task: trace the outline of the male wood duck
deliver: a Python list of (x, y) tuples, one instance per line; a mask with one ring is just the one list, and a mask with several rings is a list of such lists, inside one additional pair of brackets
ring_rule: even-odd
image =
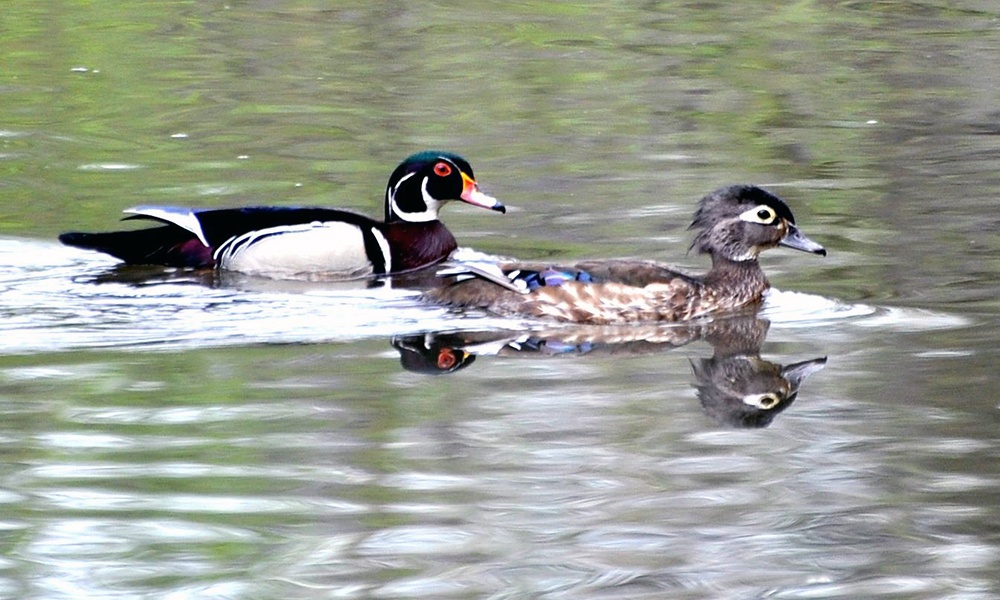
[(499, 315), (515, 315), (589, 324), (607, 324), (637, 322), (682, 321), (758, 305), (770, 286), (758, 262), (759, 253), (780, 246), (825, 256), (825, 249), (800, 233), (788, 206), (776, 196), (756, 186), (736, 185), (718, 189), (701, 199), (691, 227), (698, 230), (691, 247), (712, 257), (712, 268), (703, 276), (687, 274), (669, 266), (651, 261), (625, 259), (581, 262), (570, 266), (510, 262), (492, 263), (457, 263), (438, 273), (450, 283), (425, 293), (426, 299), (446, 305), (484, 309)]
[(348, 279), (410, 271), (440, 262), (457, 248), (456, 240), (439, 219), (439, 210), (446, 202), (456, 200), (503, 213), (506, 209), (499, 201), (481, 192), (468, 162), (455, 154), (427, 151), (407, 157), (390, 176), (385, 195), (385, 222), (346, 210), (324, 208), (260, 206), (203, 210), (164, 206), (141, 206), (125, 210), (126, 219), (148, 219), (166, 224), (162, 227), (103, 233), (64, 233), (58, 237), (63, 244), (107, 253), (131, 264), (150, 264), (199, 269), (215, 268), (268, 277)]

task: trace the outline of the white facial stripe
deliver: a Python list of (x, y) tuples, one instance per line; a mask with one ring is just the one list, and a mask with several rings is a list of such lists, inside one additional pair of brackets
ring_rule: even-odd
[(432, 217), (427, 220), (433, 220), (437, 219), (441, 204), (437, 199), (430, 195), (427, 189), (429, 178), (424, 178), (421, 187), (421, 191), (423, 199), (428, 209), (424, 214), (432, 213)]
[(403, 182), (417, 173), (410, 173), (400, 179), (389, 195), (390, 205), (394, 214), (401, 219), (410, 222), (426, 222), (433, 221), (438, 219), (441, 202), (433, 198), (427, 191), (428, 178), (426, 176), (421, 185), (421, 189), (422, 197), (428, 209), (419, 213), (407, 212), (400, 209), (396, 201), (396, 192)]
[(400, 211), (395, 199), (396, 193), (401, 185), (410, 178), (416, 174), (414, 173), (408, 173), (399, 180), (394, 187), (387, 189), (388, 201), (393, 213), (400, 216)]
[(421, 184), (421, 190), (422, 198), (427, 208), (425, 211), (417, 213), (401, 211), (395, 201), (395, 197), (393, 197), (393, 209), (398, 217), (405, 221), (412, 222), (426, 222), (438, 220), (441, 203), (430, 195), (427, 190), (428, 177), (425, 177)]
[(402, 185), (400, 184), (417, 174), (414, 172), (412, 172), (407, 174), (400, 178), (395, 187), (393, 188), (394, 192)]
[(375, 239), (378, 244), (382, 254), (384, 263), (384, 272), (389, 274), (392, 270), (392, 260), (388, 241), (384, 235), (377, 228), (372, 228), (371, 231)]

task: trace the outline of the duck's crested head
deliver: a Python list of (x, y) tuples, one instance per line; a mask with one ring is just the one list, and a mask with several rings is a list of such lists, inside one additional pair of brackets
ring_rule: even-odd
[(716, 356), (692, 362), (696, 380), (697, 395), (703, 408), (707, 414), (720, 423), (738, 428), (759, 428), (768, 426), (776, 416), (795, 401), (802, 381), (811, 374), (823, 369), (827, 361), (826, 356), (785, 366), (765, 360), (756, 355), (737, 354), (729, 357)]
[(428, 150), (411, 155), (399, 164), (390, 177), (386, 190), (385, 203), (385, 221), (390, 222), (394, 221), (425, 222), (437, 220), (441, 206), (449, 201), (459, 201), (504, 213), (505, 209), (502, 203), (480, 191), (471, 166), (464, 158), (453, 153)]
[(780, 245), (825, 256), (825, 249), (800, 233), (790, 209), (784, 201), (760, 187), (749, 185), (732, 185), (715, 190), (700, 200), (691, 228), (699, 230), (691, 246), (698, 251), (737, 262), (756, 260), (761, 252)]

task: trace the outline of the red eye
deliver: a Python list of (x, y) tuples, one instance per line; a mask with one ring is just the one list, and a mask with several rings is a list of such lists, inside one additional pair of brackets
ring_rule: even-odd
[[(442, 370), (446, 370), (455, 366), (458, 362), (458, 358), (451, 349), (442, 349), (439, 353), (437, 359), (437, 367)], [(440, 167), (443, 163), (439, 163)], [(450, 172), (450, 168), (446, 169)], [(434, 169), (437, 173), (437, 168)]]
[(438, 162), (434, 167), (434, 173), (439, 176), (444, 177), (449, 176), (452, 172), (452, 167), (448, 164), (444, 162)]

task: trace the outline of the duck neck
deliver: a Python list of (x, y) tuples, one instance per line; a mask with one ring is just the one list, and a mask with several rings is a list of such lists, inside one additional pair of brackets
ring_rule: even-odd
[(706, 286), (723, 292), (728, 296), (736, 297), (745, 302), (759, 301), (770, 285), (756, 258), (740, 261), (735, 261), (719, 255), (712, 255), (713, 262), (712, 267), (706, 275), (704, 281)]
[(448, 257), (457, 247), (456, 239), (440, 220), (412, 223), (404, 221), (396, 221), (387, 225), (383, 230), (392, 249), (393, 271), (406, 271), (437, 263)]

